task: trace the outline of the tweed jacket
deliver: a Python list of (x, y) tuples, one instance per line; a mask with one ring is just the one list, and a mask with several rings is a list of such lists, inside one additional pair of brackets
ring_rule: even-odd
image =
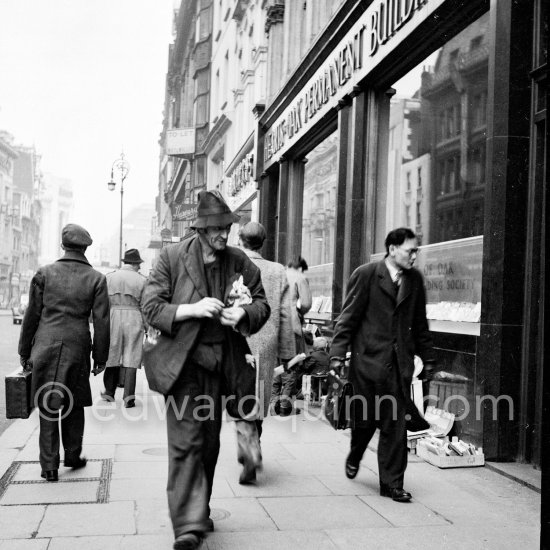
[(140, 368), (142, 361), (142, 352), (144, 332), (144, 324), (141, 312), (141, 302), (146, 280), (144, 276), (137, 272), (129, 265), (124, 265), (119, 269), (106, 275), (110, 304), (110, 315), (111, 333), (109, 355), (107, 367), (116, 366), (123, 366), (127, 368)]
[[(19, 354), (23, 357), (30, 357), (33, 365), (32, 391), (34, 396), (38, 389), (53, 383), (63, 384), (73, 396), (75, 405), (88, 406), (92, 404), (91, 390), (89, 381), (90, 369), (90, 351), (96, 363), (107, 363), (110, 338), (109, 315), (109, 301), (105, 276), (92, 268), (83, 254), (75, 251), (66, 251), (65, 255), (54, 263), (40, 268), (32, 279), (29, 297), (29, 304), (22, 324), (19, 342)], [(93, 343), (90, 335), (89, 324), (90, 313), (93, 321)]]
[[(144, 366), (150, 388), (164, 394), (169, 394), (173, 385), (187, 364), (202, 327), (201, 319), (192, 318), (178, 323), (174, 319), (179, 304), (190, 304), (198, 302), (208, 294), (200, 239), (195, 235), (179, 243), (163, 248), (158, 261), (146, 284), (143, 300), (143, 312), (147, 323), (161, 331), (158, 343), (152, 346), (144, 345)], [(231, 349), (249, 350), (245, 337), (255, 333), (262, 327), (269, 317), (270, 310), (261, 281), (260, 271), (241, 249), (228, 247), (220, 254), (225, 280), (226, 298), (233, 283), (242, 274), (244, 283), (250, 291), (253, 300), (251, 304), (242, 306), (246, 314), (235, 330), (227, 331)]]
[(355, 390), (361, 392), (361, 378), (376, 383), (383, 383), (388, 376), (395, 350), (404, 388), (410, 385), (414, 368), (414, 354), (418, 355), (426, 362), (434, 361), (433, 346), (426, 317), (425, 294), (422, 274), (416, 269), (403, 270), (402, 279), (397, 298), (392, 280), (384, 260), (375, 263), (365, 264), (357, 268), (350, 277), (347, 288), (345, 303), (336, 324), (330, 353), (331, 357), (343, 357), (351, 347), (350, 379), (354, 382)]
[(267, 414), (273, 376), (273, 370), (279, 363), (279, 359), (288, 360), (296, 355), (295, 342), (291, 318), (291, 305), (288, 281), (285, 268), (281, 264), (264, 259), (259, 252), (243, 249), (248, 256), (260, 269), (262, 281), (271, 310), (270, 318), (259, 332), (249, 337), (248, 341), (251, 351), (259, 360), (259, 371), (260, 391), (264, 393), (263, 397), (264, 405), (264, 415)]

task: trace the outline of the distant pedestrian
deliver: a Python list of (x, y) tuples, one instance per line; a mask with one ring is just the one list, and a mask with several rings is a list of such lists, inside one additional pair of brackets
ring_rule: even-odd
[[(69, 224), (62, 229), (62, 247), (65, 251), (64, 256), (52, 264), (40, 268), (32, 279), (28, 305), (22, 325), (19, 343), (19, 353), (22, 365), (30, 361), (33, 370), (32, 393), (40, 414), (39, 456), (43, 477), (48, 481), (57, 481), (60, 458), (59, 452), (60, 442), (58, 423), (61, 417), (61, 434), (64, 451), (64, 463), (65, 467), (80, 468), (86, 466), (86, 459), (81, 456), (84, 427), (84, 407), (93, 405), (89, 380), (91, 352), (94, 362), (93, 374), (103, 372), (108, 355), (109, 345), (109, 300), (105, 276), (93, 269), (84, 254), (92, 239), (85, 229), (75, 224)], [(92, 343), (89, 326), (90, 314), (94, 330)]]
[(191, 550), (198, 548), (205, 533), (214, 529), (209, 506), (215, 469), (219, 452), (223, 394), (230, 393), (226, 406), (232, 417), (248, 415), (253, 416), (257, 408), (254, 399), (243, 402), (244, 395), (234, 395), (241, 391), (254, 393), (256, 374), (245, 337), (258, 331), (268, 319), (270, 310), (261, 281), (260, 271), (241, 249), (226, 246), (231, 225), (240, 219), (229, 208), (218, 191), (200, 191), (195, 223), (196, 235), (162, 249), (158, 262), (146, 285), (143, 308), (149, 328), (148, 339), (144, 347), (145, 368), (150, 388), (165, 395), (168, 438), (169, 467), (167, 491), (169, 507), (175, 538), (173, 548)]
[(306, 353), (307, 351), (303, 333), (304, 315), (311, 309), (312, 303), (312, 297), (308, 281), (304, 274), (308, 269), (308, 264), (300, 255), (287, 263), (287, 277), (289, 282), (290, 294), (292, 309), (292, 322), (296, 345), (296, 353)]
[(109, 356), (103, 378), (105, 389), (101, 396), (107, 400), (113, 400), (119, 379), (124, 380), (124, 391), (123, 398), (125, 408), (135, 407), (135, 391), (137, 370), (141, 368), (144, 331), (144, 324), (141, 309), (142, 296), (146, 281), (145, 277), (139, 273), (140, 266), (143, 262), (137, 249), (132, 248), (126, 251), (122, 259), (123, 267), (106, 275), (110, 304), (110, 322), (111, 332)]
[[(263, 408), (262, 418), (267, 415), (273, 379), (273, 371), (279, 364), (287, 362), (296, 355), (294, 336), (291, 318), (291, 305), (288, 280), (283, 265), (264, 259), (260, 252), (266, 238), (266, 232), (264, 226), (256, 222), (249, 222), (241, 228), (239, 234), (240, 244), (247, 255), (260, 270), (263, 284), (271, 311), (270, 317), (261, 330), (247, 339), (252, 353), (259, 361), (258, 370), (260, 404)], [(238, 455), (239, 462), (243, 463), (243, 471), (239, 479), (240, 483), (248, 483), (256, 480), (256, 469), (261, 463), (261, 456), (259, 442), (262, 432), (262, 419), (260, 418), (255, 421), (237, 421)]]
[(426, 299), (422, 274), (413, 265), (418, 253), (416, 236), (409, 228), (398, 228), (388, 234), (385, 241), (386, 255), (383, 260), (358, 267), (349, 278), (345, 303), (336, 324), (330, 353), (331, 359), (330, 367), (339, 370), (344, 366), (346, 353), (351, 347), (350, 378), (354, 388), (354, 396), (363, 398), (353, 400), (352, 416), (351, 449), (345, 464), (345, 475), (351, 479), (356, 477), (362, 457), (376, 428), (380, 428), (378, 455), (380, 494), (399, 502), (408, 502), (412, 495), (403, 489), (404, 474), (407, 464), (407, 416), (411, 406), (410, 389), (414, 366), (414, 354), (420, 355), (425, 365), (425, 376), (431, 376), (434, 359), (433, 346), (426, 317)]

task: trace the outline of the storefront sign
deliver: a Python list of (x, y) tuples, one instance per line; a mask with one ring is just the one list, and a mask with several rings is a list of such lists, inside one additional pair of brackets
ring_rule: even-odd
[(253, 153), (249, 153), (239, 162), (229, 177), (228, 194), (232, 197), (237, 196), (253, 179), (253, 167), (254, 157)]
[(282, 154), (302, 136), (312, 122), (318, 120), (330, 109), (336, 106), (338, 100), (352, 91), (353, 87), (361, 80), (386, 56), (409, 35), (412, 31), (442, 4), (444, 0), (379, 0), (370, 5), (363, 15), (355, 24), (331, 55), (297, 95), (292, 104), (288, 106), (266, 134), (264, 142), (264, 162), (266, 167), (275, 160), (275, 154)]
[(170, 156), (195, 153), (195, 128), (183, 128), (181, 129), (168, 130), (166, 133), (166, 154)]
[(190, 221), (195, 219), (197, 215), (197, 204), (175, 204), (173, 208), (173, 213), (172, 217), (173, 221)]

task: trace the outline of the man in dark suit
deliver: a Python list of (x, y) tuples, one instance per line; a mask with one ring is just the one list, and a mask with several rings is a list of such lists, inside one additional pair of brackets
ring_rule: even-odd
[(431, 376), (434, 361), (433, 346), (426, 317), (424, 282), (421, 273), (412, 266), (418, 253), (416, 235), (408, 228), (398, 228), (388, 234), (385, 241), (386, 255), (382, 261), (363, 265), (355, 270), (349, 280), (343, 309), (336, 324), (331, 350), (331, 368), (340, 369), (343, 365), (347, 349), (351, 346), (350, 379), (354, 388), (352, 419), (351, 449), (346, 461), (345, 471), (348, 478), (353, 479), (357, 474), (362, 457), (377, 426), (380, 428), (378, 455), (380, 494), (399, 502), (408, 502), (412, 495), (403, 489), (404, 474), (407, 464), (407, 452), (406, 425), (411, 413), (410, 386), (414, 369), (414, 355), (419, 355), (424, 361), (425, 377)]
[[(33, 369), (32, 392), (34, 402), (38, 407), (40, 415), (40, 433), (39, 440), (42, 475), (47, 481), (57, 481), (60, 458), (59, 453), (60, 444), (58, 423), (61, 411), (61, 433), (64, 450), (64, 463), (65, 467), (80, 468), (86, 466), (86, 459), (81, 457), (84, 423), (84, 407), (92, 405), (91, 391), (89, 381), (91, 351), (94, 361), (94, 375), (103, 371), (108, 357), (110, 329), (109, 312), (109, 300), (105, 276), (93, 269), (84, 254), (92, 239), (85, 229), (75, 224), (69, 224), (62, 229), (62, 247), (65, 251), (64, 256), (52, 264), (40, 268), (32, 279), (28, 305), (22, 325), (19, 343), (19, 353), (22, 365), (30, 363)], [(93, 321), (94, 333), (92, 344), (89, 327), (90, 313)]]
[[(240, 414), (243, 419), (254, 419), (259, 407), (255, 404), (249, 408), (254, 399), (256, 374), (254, 366), (245, 361), (250, 352), (245, 337), (258, 331), (268, 319), (270, 310), (261, 281), (260, 271), (242, 250), (226, 245), (232, 223), (240, 218), (230, 210), (218, 191), (201, 191), (194, 225), (197, 234), (162, 250), (157, 264), (150, 276), (144, 292), (143, 311), (149, 327), (148, 341), (144, 346), (144, 365), (150, 388), (165, 395), (168, 438), (169, 466), (167, 490), (169, 506), (175, 536), (174, 549), (194, 550), (199, 547), (205, 532), (213, 530), (213, 523), (209, 516), (209, 505), (215, 468), (220, 446), (219, 438), (222, 410), (222, 396), (226, 396), (228, 412), (233, 416)], [(238, 398), (248, 396), (253, 398), (238, 403)]]

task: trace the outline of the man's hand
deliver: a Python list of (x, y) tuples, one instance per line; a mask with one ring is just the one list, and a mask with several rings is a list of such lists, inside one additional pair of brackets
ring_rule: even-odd
[(206, 297), (201, 300), (193, 305), (194, 317), (199, 318), (215, 318), (219, 317), (224, 307), (224, 303), (215, 298), (210, 297)]
[(104, 363), (98, 363), (94, 361), (94, 365), (92, 371), (93, 375), (96, 376), (105, 370), (106, 366), (106, 364)]
[(27, 357), (20, 356), (20, 364), (24, 369), (28, 370), (32, 370), (32, 364), (29, 358)]
[(222, 325), (231, 327), (235, 328), (244, 316), (246, 314), (245, 310), (241, 307), (230, 307), (222, 309), (220, 319)]

